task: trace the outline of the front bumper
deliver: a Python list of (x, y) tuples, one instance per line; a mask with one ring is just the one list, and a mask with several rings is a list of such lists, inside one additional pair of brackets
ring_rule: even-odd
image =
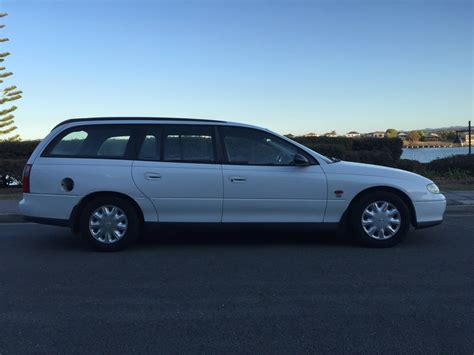
[(442, 223), (444, 215), (446, 208), (446, 199), (439, 199), (441, 200), (422, 201), (414, 202), (414, 206), (416, 214), (416, 228), (424, 228), (433, 226)]

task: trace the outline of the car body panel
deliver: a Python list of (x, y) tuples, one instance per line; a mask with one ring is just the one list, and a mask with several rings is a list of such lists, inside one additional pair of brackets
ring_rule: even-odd
[[(261, 166), (223, 165), (222, 169), (224, 184), (224, 191), (223, 222), (323, 222), (326, 207), (327, 189), (326, 176), (319, 165), (305, 166)], [(241, 179), (236, 181), (232, 179)]]
[(444, 213), (446, 208), (446, 200), (436, 200), (432, 201), (420, 201), (414, 202), (414, 207), (416, 212), (417, 218), (417, 225), (425, 224), (431, 222), (439, 222), (443, 220)]
[[(432, 181), (416, 174), (397, 169), (367, 164), (345, 162), (341, 161), (330, 164), (325, 164), (323, 167), (327, 177), (328, 185), (328, 205), (325, 217), (324, 222), (338, 222), (354, 198), (363, 191), (376, 188), (391, 188), (399, 191), (404, 194), (413, 202), (438, 202), (442, 205), (445, 201), (445, 197), (441, 194), (434, 194), (429, 192), (426, 188)], [(416, 214), (417, 221), (425, 221), (425, 216)], [(437, 220), (441, 217), (436, 215)]]
[(19, 205), (21, 213), (26, 217), (31, 217), (55, 219), (68, 221), (74, 208), (80, 201), (81, 197), (77, 195), (57, 194), (46, 194), (24, 193)]
[(132, 172), (134, 182), (143, 194), (149, 197), (157, 210), (158, 220), (162, 222), (221, 222), (223, 190), (221, 165), (217, 164), (181, 163), (168, 162), (134, 161)]
[[(34, 162), (31, 172), (30, 194), (23, 197), (31, 199), (31, 205), (40, 199), (37, 195), (49, 195), (49, 202), (53, 207), (57, 204), (59, 211), (54, 212), (55, 216), (61, 215), (63, 219), (69, 219), (73, 209), (84, 197), (92, 193), (105, 192), (118, 192), (132, 198), (140, 207), (146, 221), (158, 221), (156, 210), (148, 197), (137, 188), (133, 182), (131, 171), (132, 161), (114, 159), (48, 158), (39, 156)], [(66, 178), (73, 179), (74, 187), (73, 191), (65, 191), (60, 183)], [(25, 209), (25, 215), (32, 216), (32, 208)], [(19, 207), (26, 206), (25, 201)], [(40, 211), (42, 218), (45, 211)], [(69, 199), (64, 196), (75, 197)]]

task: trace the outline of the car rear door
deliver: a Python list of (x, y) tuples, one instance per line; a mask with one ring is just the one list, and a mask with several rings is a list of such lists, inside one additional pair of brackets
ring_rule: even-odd
[[(241, 127), (221, 126), (219, 130), (224, 153), (224, 162), (222, 166), (224, 189), (223, 222), (323, 222), (327, 199), (327, 189), (326, 176), (316, 160), (288, 142), (266, 131)], [(309, 160), (310, 164), (306, 166), (294, 166), (294, 154), (304, 154)]]
[(221, 165), (217, 161), (215, 127), (207, 125), (181, 124), (177, 125), (150, 125), (144, 126), (142, 135), (143, 139), (136, 159), (133, 163), (132, 173), (135, 184), (143, 193), (151, 199), (157, 211), (159, 222), (220, 222), (222, 215), (223, 190)]

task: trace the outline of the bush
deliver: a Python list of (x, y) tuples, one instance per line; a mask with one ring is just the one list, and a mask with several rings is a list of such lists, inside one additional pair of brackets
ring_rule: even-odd
[(451, 156), (453, 157), (437, 159), (427, 163), (422, 163), (412, 160), (400, 160), (397, 165), (398, 168), (420, 174), (429, 178), (439, 183), (448, 184), (454, 182), (458, 184), (472, 184), (474, 181), (474, 156), (464, 155)]
[(22, 172), (28, 158), (32, 153), (40, 141), (36, 140), (34, 141), (0, 141), (0, 187), (7, 187), (16, 182), (21, 183)]
[(450, 174), (461, 171), (469, 174), (474, 175), (474, 155), (456, 155), (450, 157), (438, 159), (432, 161), (426, 164), (427, 170), (442, 174)]
[(366, 138), (360, 138), (356, 139), (343, 137), (295, 137), (294, 140), (321, 154), (345, 160), (393, 166), (398, 162), (402, 153), (403, 144), (401, 140), (397, 138), (386, 138), (382, 139)]
[(329, 157), (334, 157), (340, 159), (345, 159), (345, 154), (347, 150), (346, 150), (344, 146), (340, 145), (322, 144), (320, 144), (316, 147), (309, 146), (307, 147), (311, 149), (318, 152), (319, 153)]
[(403, 150), (403, 142), (397, 138), (387, 138), (383, 139), (363, 138), (356, 139), (341, 137), (332, 138), (328, 137), (295, 137), (294, 140), (324, 155), (350, 161), (394, 167), (434, 178), (444, 177), (456, 180), (465, 180), (474, 176), (474, 156), (460, 155), (435, 160), (429, 163), (423, 163), (412, 160), (400, 159)]
[(313, 137), (299, 136), (292, 139), (312, 149), (315, 147), (322, 145), (332, 145), (343, 146), (347, 150), (352, 149), (354, 139), (342, 137)]
[(406, 170), (412, 172), (419, 173), (417, 174), (422, 174), (426, 173), (426, 164), (415, 160), (404, 159), (400, 159), (402, 160), (399, 160), (396, 167), (400, 169)]
[(0, 159), (0, 187), (7, 187), (11, 185), (15, 182), (21, 183), (22, 177), (22, 173), (25, 163), (26, 165), (27, 158), (23, 159)]
[(362, 138), (360, 139), (353, 139), (353, 150), (375, 151), (379, 151), (383, 150), (390, 154), (393, 162), (397, 162), (399, 161), (403, 151), (403, 143), (401, 139), (397, 138), (385, 138), (381, 139), (373, 138)]
[(346, 152), (344, 156), (344, 160), (363, 163), (380, 165), (394, 167), (395, 163), (392, 156), (388, 150), (373, 151), (369, 150), (362, 150), (360, 151), (350, 151)]
[(39, 143), (39, 139), (34, 141), (0, 141), (0, 159), (27, 159), (31, 155), (33, 151)]

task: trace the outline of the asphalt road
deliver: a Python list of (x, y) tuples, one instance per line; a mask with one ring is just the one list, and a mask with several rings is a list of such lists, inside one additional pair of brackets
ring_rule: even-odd
[(124, 252), (108, 254), (90, 251), (66, 229), (28, 224), (0, 224), (0, 354), (36, 352), (100, 353), (163, 352), (250, 353), (353, 352), (362, 353), (385, 352), (458, 353), (473, 354), (474, 347), (474, 216), (448, 217), (444, 224), (436, 228), (411, 232), (404, 244), (390, 249), (371, 249), (356, 247), (331, 233), (315, 232), (306, 228), (252, 227), (211, 228), (207, 226), (196, 228), (156, 230), (149, 234), (134, 248)]

